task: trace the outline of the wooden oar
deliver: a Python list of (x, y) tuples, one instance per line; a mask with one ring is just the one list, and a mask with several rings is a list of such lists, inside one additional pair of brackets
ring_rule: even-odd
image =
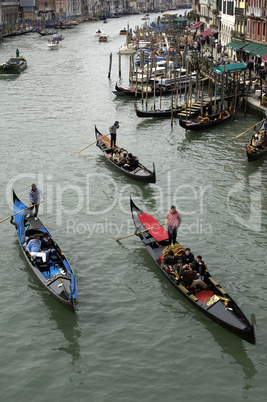
[(146, 229), (132, 234), (126, 236), (118, 239), (107, 239), (109, 240), (118, 241), (123, 239), (128, 238), (132, 236), (137, 235), (144, 232), (160, 227), (166, 224), (166, 221), (165, 223), (158, 225), (157, 226)]
[[(77, 152), (74, 152), (78, 154), (81, 153), (81, 152), (89, 147), (94, 144), (98, 141), (100, 140), (97, 140), (95, 141), (82, 149)], [(108, 137), (106, 136), (110, 135), (110, 133), (104, 136), (101, 137)]]
[(246, 130), (242, 133), (235, 137), (233, 137), (234, 139), (239, 137), (246, 133), (246, 132), (250, 130), (255, 126), (263, 122), (266, 118), (266, 116), (264, 119), (255, 124), (252, 125), (254, 126), (252, 126)]
[[(0, 222), (1, 223), (11, 218), (11, 217), (16, 215), (24, 211), (29, 209), (31, 207), (28, 207), (22, 210), (17, 212), (18, 213), (13, 214), (2, 220)], [(35, 204), (33, 204), (33, 206), (37, 205), (41, 203), (41, 201)]]

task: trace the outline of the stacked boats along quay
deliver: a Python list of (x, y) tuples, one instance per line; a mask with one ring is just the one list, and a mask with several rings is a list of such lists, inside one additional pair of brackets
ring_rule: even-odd
[[(219, 124), (229, 116), (233, 117), (242, 104), (246, 111), (247, 107), (246, 64), (242, 63), (219, 64), (218, 60), (204, 56), (194, 48), (194, 31), (183, 24), (177, 25), (174, 19), (165, 17), (165, 24), (161, 21), (141, 28), (137, 27), (135, 35), (130, 29), (127, 34), (125, 47), (135, 48), (135, 53), (128, 56), (130, 61), (129, 76), (129, 86), (122, 86), (117, 83), (113, 92), (116, 96), (128, 96), (141, 100), (142, 105), (136, 104), (135, 109), (137, 116), (143, 118), (151, 117), (160, 118), (170, 118), (172, 123), (173, 118), (181, 118), (185, 121), (200, 117), (197, 128), (199, 130)], [(187, 129), (194, 129), (195, 125), (189, 122), (180, 125)], [(149, 107), (149, 98), (151, 104), (151, 98), (154, 98), (154, 107)], [(164, 106), (169, 101), (168, 108), (162, 106), (164, 95)], [(202, 124), (213, 121), (217, 123), (206, 125)]]

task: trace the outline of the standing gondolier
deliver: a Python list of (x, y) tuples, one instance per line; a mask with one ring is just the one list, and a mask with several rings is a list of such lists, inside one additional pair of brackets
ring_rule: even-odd
[[(39, 207), (39, 203), (42, 203), (43, 201), (43, 194), (40, 188), (36, 188), (38, 187), (34, 184), (32, 184), (32, 186), (30, 190), (29, 191), (29, 195), (30, 211), (32, 212), (35, 207), (35, 212), (34, 214), (35, 220), (38, 220), (38, 216), (37, 218)], [(31, 216), (31, 213), (30, 213), (26, 216), (29, 217)]]
[(176, 209), (177, 208), (173, 205), (170, 210), (167, 214), (166, 222), (168, 225), (168, 231), (169, 241), (169, 245), (177, 243), (176, 240), (178, 227), (180, 226), (182, 220), (180, 215)]
[(112, 149), (113, 144), (116, 149), (116, 134), (117, 130), (119, 127), (119, 122), (117, 121), (115, 121), (114, 125), (112, 125), (109, 129), (111, 136), (111, 143), (110, 148)]

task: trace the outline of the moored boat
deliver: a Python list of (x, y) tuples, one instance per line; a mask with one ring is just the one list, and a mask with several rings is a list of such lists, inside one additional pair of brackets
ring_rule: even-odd
[(121, 30), (120, 31), (120, 35), (127, 35), (128, 32), (126, 28), (125, 28)]
[[(153, 96), (154, 94), (154, 89), (150, 86), (143, 85), (143, 91), (141, 87), (129, 88), (121, 87), (117, 85), (117, 82), (115, 86), (115, 91), (112, 91), (115, 95), (120, 96), (125, 96), (142, 97), (142, 93), (144, 97), (149, 96)], [(166, 95), (170, 94), (172, 91), (172, 87), (168, 86), (168, 87), (163, 86), (161, 87), (156, 87), (156, 89), (155, 96)]]
[[(168, 231), (160, 225), (151, 215), (140, 210), (131, 199), (130, 205), (132, 216), (136, 231), (140, 238), (147, 250), (158, 267), (164, 275), (184, 297), (203, 313), (211, 319), (251, 344), (255, 344), (256, 340), (256, 326), (254, 314), (252, 316), (252, 324), (246, 317), (236, 303), (231, 297), (211, 275), (207, 269), (204, 275), (204, 280), (209, 287), (204, 290), (195, 291), (191, 288), (186, 288), (179, 277), (178, 273), (169, 269), (163, 262), (163, 256), (169, 248), (168, 243)], [(173, 250), (178, 257), (183, 253), (184, 247), (178, 243)]]
[(11, 58), (6, 62), (1, 65), (0, 66), (0, 74), (19, 74), (24, 70), (27, 68), (27, 62), (25, 58), (18, 56), (20, 57), (15, 57)]
[[(66, 306), (75, 311), (77, 296), (76, 278), (68, 261), (60, 248), (47, 229), (39, 219), (35, 220), (33, 216), (28, 217), (27, 206), (19, 200), (13, 189), (13, 210), (15, 215), (10, 221), (15, 225), (16, 231), (21, 249), (28, 264), (35, 275), (48, 291), (58, 300)], [(34, 235), (38, 235), (41, 238), (46, 232), (52, 240), (54, 253), (49, 254), (48, 261), (44, 262), (38, 255), (34, 258), (30, 254), (26, 248), (29, 241), (34, 238)]]
[(112, 154), (113, 150), (110, 147), (110, 139), (106, 135), (102, 135), (98, 130), (95, 125), (95, 134), (97, 142), (96, 144), (100, 149), (105, 157), (115, 168), (129, 177), (135, 180), (148, 183), (156, 183), (156, 177), (155, 166), (153, 162), (153, 172), (145, 167), (138, 161), (138, 164), (136, 168), (129, 170), (129, 168), (120, 165), (112, 158)]
[(145, 110), (141, 110), (136, 108), (136, 115), (141, 118), (147, 118), (151, 117), (158, 118), (171, 118), (172, 114), (173, 116), (174, 117), (178, 117), (183, 108), (182, 106), (176, 108), (170, 109), (172, 108), (166, 109), (159, 109)]

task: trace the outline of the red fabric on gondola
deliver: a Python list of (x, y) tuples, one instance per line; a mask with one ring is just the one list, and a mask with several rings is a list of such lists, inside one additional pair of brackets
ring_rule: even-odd
[(195, 296), (202, 302), (204, 303), (210, 299), (214, 294), (213, 291), (209, 290), (200, 290), (202, 291), (196, 292)]
[(146, 229), (155, 227), (155, 229), (153, 229), (149, 230), (149, 233), (159, 242), (168, 239), (168, 233), (166, 229), (162, 226), (160, 226), (159, 222), (154, 219), (150, 214), (146, 213), (143, 213), (138, 215), (140, 222), (144, 225)]

